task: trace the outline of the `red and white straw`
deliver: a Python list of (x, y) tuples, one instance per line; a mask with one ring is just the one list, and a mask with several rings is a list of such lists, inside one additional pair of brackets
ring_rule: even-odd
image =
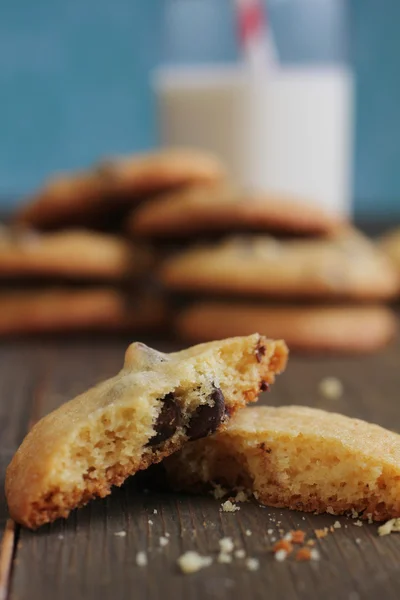
[(267, 13), (264, 5), (263, 0), (235, 0), (238, 28), (239, 42), (246, 60), (254, 69), (260, 69), (268, 65), (276, 65), (277, 61), (277, 53)]

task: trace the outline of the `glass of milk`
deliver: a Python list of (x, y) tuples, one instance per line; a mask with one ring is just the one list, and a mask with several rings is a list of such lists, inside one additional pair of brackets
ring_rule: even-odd
[(352, 187), (351, 174), (353, 126), (353, 82), (350, 70), (344, 65), (315, 66), (289, 65), (265, 70), (264, 74), (256, 76), (244, 67), (208, 66), (178, 67), (166, 67), (155, 73), (154, 82), (158, 104), (160, 136), (163, 145), (194, 147), (214, 152), (224, 159), (234, 181), (250, 190), (291, 197), (317, 203), (335, 214), (346, 216), (350, 213)]

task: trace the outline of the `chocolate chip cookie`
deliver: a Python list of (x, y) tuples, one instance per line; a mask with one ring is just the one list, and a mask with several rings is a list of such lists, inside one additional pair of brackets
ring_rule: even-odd
[(213, 234), (233, 231), (277, 231), (308, 234), (321, 234), (330, 232), (340, 226), (340, 220), (335, 216), (323, 210), (320, 205), (305, 201), (267, 194), (255, 194), (231, 187), (225, 183), (219, 183), (215, 185), (196, 185), (168, 193), (147, 202), (132, 213), (127, 222), (127, 230), (135, 236), (146, 236), (154, 238), (183, 237), (198, 234)]
[(134, 303), (129, 295), (116, 289), (104, 288), (55, 287), (57, 288), (5, 291), (0, 292), (0, 336), (10, 336), (51, 333), (88, 332), (90, 331), (107, 332), (136, 332), (151, 331), (165, 324), (167, 311), (162, 299), (139, 291), (135, 292)]
[(362, 519), (371, 518), (378, 521), (400, 516), (400, 436), (373, 424), (341, 415), (301, 406), (245, 408), (233, 417), (225, 430), (210, 438), (187, 444), (180, 452), (164, 461), (171, 481), (176, 488), (197, 492), (217, 483), (230, 490), (236, 487), (246, 487), (261, 504), (282, 508), (322, 513), (339, 514), (356, 511)]
[(106, 497), (113, 485), (121, 485), (127, 476), (158, 462), (183, 446), (187, 441), (199, 439), (225, 428), (231, 416), (239, 409), (257, 399), (260, 389), (273, 382), (276, 374), (284, 369), (287, 356), (285, 342), (268, 340), (257, 334), (242, 338), (234, 338), (197, 346), (171, 354), (164, 354), (139, 343), (134, 343), (127, 349), (124, 366), (120, 373), (67, 403), (38, 422), (23, 441), (7, 470), (6, 481), (6, 494), (11, 517), (21, 524), (34, 528), (60, 517), (66, 517), (73, 508), (83, 505), (95, 496)]
[(183, 339), (195, 342), (206, 341), (216, 337), (225, 337), (239, 335), (246, 335), (255, 330), (260, 331), (269, 337), (285, 339), (291, 350), (317, 352), (364, 353), (376, 351), (388, 344), (395, 336), (397, 329), (397, 318), (393, 311), (386, 306), (354, 305), (272, 305), (257, 303), (251, 303), (243, 301), (208, 301), (198, 302), (186, 308), (181, 309), (175, 320), (175, 328)]
[(268, 297), (346, 299), (370, 300), (391, 298), (398, 293), (399, 285), (397, 274), (389, 259), (366, 238), (357, 232), (346, 230), (332, 238), (322, 239), (279, 240), (265, 236), (234, 237), (214, 245), (202, 246), (189, 249), (167, 259), (160, 271), (160, 278), (169, 289), (198, 292), (237, 294), (245, 296), (252, 295)]
[(16, 222), (30, 225), (41, 229), (54, 228), (73, 225), (106, 223), (112, 215), (137, 203), (139, 199), (150, 194), (154, 194), (197, 182), (211, 182), (224, 177), (224, 169), (219, 160), (203, 151), (170, 149), (146, 154), (106, 160), (86, 171), (57, 176), (49, 180), (22, 208), (17, 214)]
[(0, 228), (0, 278), (26, 278), (31, 277), (97, 280), (120, 280), (134, 277), (141, 274), (151, 263), (151, 256), (149, 252), (137, 245), (131, 244), (122, 238), (86, 230), (68, 230), (50, 233), (44, 233), (22, 228), (4, 228)]

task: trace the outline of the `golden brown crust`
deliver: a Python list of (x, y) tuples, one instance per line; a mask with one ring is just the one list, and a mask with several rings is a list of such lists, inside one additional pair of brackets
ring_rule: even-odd
[[(61, 516), (66, 517), (71, 509), (86, 503), (91, 497), (108, 495), (112, 485), (120, 485), (128, 475), (159, 461), (181, 447), (194, 432), (192, 419), (204, 414), (201, 407), (208, 406), (219, 415), (214, 427), (224, 428), (228, 417), (248, 402), (256, 399), (263, 381), (272, 383), (276, 374), (285, 368), (287, 351), (284, 342), (274, 342), (255, 334), (246, 338), (235, 338), (199, 345), (177, 353), (163, 354), (138, 343), (132, 344), (126, 352), (124, 368), (117, 376), (100, 384), (51, 413), (36, 424), (20, 446), (7, 470), (6, 481), (6, 494), (11, 516), (18, 522), (32, 528)], [(151, 442), (161, 431), (157, 429), (167, 397), (179, 412), (175, 429), (155, 445)], [(206, 429), (200, 435), (207, 435), (209, 420), (202, 424)], [(218, 387), (218, 403), (214, 395)]]
[(203, 181), (214, 181), (223, 177), (224, 171), (219, 161), (214, 157), (204, 153), (191, 150), (172, 149), (152, 153), (108, 160), (85, 172), (68, 175), (61, 175), (50, 180), (17, 214), (16, 222), (44, 228), (75, 224), (85, 224), (105, 214), (112, 214), (122, 206), (128, 206), (137, 203), (138, 198), (191, 183)]
[(131, 305), (123, 293), (110, 288), (88, 289), (79, 289), (57, 288), (49, 290), (43, 290), (4, 292), (0, 293), (0, 336), (13, 335), (81, 331), (105, 331), (109, 332), (120, 331), (130, 332), (150, 330), (165, 323), (166, 309), (161, 300), (149, 296), (137, 297)]
[(296, 406), (279, 407), (260, 407), (243, 410), (232, 419), (225, 430), (209, 438), (186, 445), (184, 449), (165, 462), (173, 483), (178, 489), (198, 490), (207, 483), (216, 482), (229, 487), (243, 485), (251, 489), (259, 502), (279, 508), (286, 507), (297, 510), (338, 514), (356, 511), (361, 518), (371, 518), (379, 521), (400, 516), (400, 436), (373, 424), (320, 410)]
[(360, 234), (345, 230), (330, 239), (315, 239), (280, 241), (271, 237), (253, 236), (232, 238), (215, 245), (189, 249), (167, 259), (160, 271), (160, 278), (168, 288), (189, 291), (202, 291), (270, 297), (291, 297), (330, 298), (370, 300), (391, 298), (397, 294), (399, 286), (397, 274), (389, 260), (366, 238)]
[(207, 234), (235, 229), (240, 230), (253, 230), (280, 231), (300, 233), (329, 233), (342, 224), (341, 220), (322, 209), (320, 205), (281, 196), (252, 194), (233, 188), (224, 183), (211, 186), (199, 185), (178, 190), (149, 201), (131, 214), (127, 222), (127, 229), (134, 235), (157, 237), (183, 236), (206, 232)]
[(122, 238), (115, 236), (92, 232), (85, 230), (69, 230), (52, 233), (42, 234), (28, 230), (19, 230), (5, 229), (0, 232), (0, 276), (9, 277), (66, 277), (72, 279), (120, 280), (139, 275), (150, 265), (150, 254), (142, 248), (134, 246)]
[(213, 337), (227, 337), (239, 335), (247, 335), (252, 331), (256, 330), (274, 339), (284, 338), (290, 348), (305, 351), (333, 351), (349, 353), (359, 353), (375, 351), (385, 346), (395, 336), (397, 329), (397, 318), (393, 311), (383, 306), (355, 306), (351, 305), (325, 306), (272, 306), (235, 301), (207, 302), (203, 301), (181, 310), (175, 321), (176, 329), (183, 339), (193, 342), (207, 341)]

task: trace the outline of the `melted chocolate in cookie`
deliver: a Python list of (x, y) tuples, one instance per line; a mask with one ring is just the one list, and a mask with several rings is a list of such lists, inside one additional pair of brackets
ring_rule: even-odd
[(154, 427), (157, 433), (149, 440), (147, 445), (153, 446), (161, 443), (171, 438), (174, 434), (181, 421), (181, 414), (179, 406), (175, 402), (173, 393), (169, 393), (162, 399), (163, 405)]
[(190, 420), (187, 429), (187, 435), (192, 441), (207, 436), (215, 432), (225, 416), (225, 405), (223, 393), (220, 389), (215, 387), (211, 395), (211, 399), (214, 401), (213, 405), (206, 404), (198, 406), (195, 413)]

